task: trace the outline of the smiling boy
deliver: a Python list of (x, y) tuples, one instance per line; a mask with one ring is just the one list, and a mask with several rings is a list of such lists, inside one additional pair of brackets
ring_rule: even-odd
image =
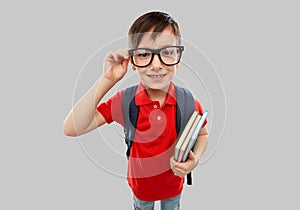
[[(176, 129), (176, 86), (172, 81), (180, 64), (181, 55), (184, 51), (184, 46), (181, 46), (180, 33), (178, 25), (172, 17), (162, 12), (149, 12), (136, 19), (129, 30), (129, 49), (121, 49), (117, 51), (108, 53), (104, 60), (103, 73), (89, 91), (77, 103), (66, 118), (64, 125), (64, 134), (70, 136), (79, 136), (103, 125), (114, 121), (124, 126), (124, 122), (121, 104), (124, 91), (119, 92), (105, 102), (101, 101), (107, 92), (119, 81), (123, 78), (128, 69), (128, 64), (138, 74), (140, 81), (134, 99), (139, 111), (134, 139), (131, 149), (128, 165), (127, 181), (133, 192), (134, 209), (154, 209), (154, 201), (161, 200), (161, 210), (180, 209), (180, 196), (183, 188), (184, 176), (194, 169), (199, 162), (207, 143), (208, 131), (204, 125), (198, 137), (196, 144), (187, 161), (183, 163), (175, 162), (173, 155), (177, 136)], [(202, 115), (203, 109), (199, 101), (194, 100), (195, 109)]]

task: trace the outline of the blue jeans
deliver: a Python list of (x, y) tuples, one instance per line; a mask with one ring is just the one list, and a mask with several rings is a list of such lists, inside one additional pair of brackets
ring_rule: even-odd
[[(181, 194), (178, 195), (178, 196), (170, 198), (165, 200), (161, 200), (160, 202), (161, 210), (179, 210), (180, 208), (180, 198)], [(146, 201), (140, 200), (133, 195), (134, 205), (134, 210), (154, 210), (154, 205), (155, 201)]]

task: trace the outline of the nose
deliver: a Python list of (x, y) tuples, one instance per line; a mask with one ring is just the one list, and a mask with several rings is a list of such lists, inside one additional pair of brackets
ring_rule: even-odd
[(162, 64), (159, 58), (159, 55), (158, 54), (154, 54), (153, 61), (152, 59), (151, 65), (152, 69), (161, 69), (162, 68)]

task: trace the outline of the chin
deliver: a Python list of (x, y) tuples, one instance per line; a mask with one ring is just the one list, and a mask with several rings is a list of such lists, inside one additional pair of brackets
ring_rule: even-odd
[(143, 83), (146, 89), (149, 88), (147, 89), (158, 90), (163, 90), (168, 91), (169, 86), (171, 81), (170, 82), (162, 84), (156, 84), (150, 83), (152, 84), (147, 83)]

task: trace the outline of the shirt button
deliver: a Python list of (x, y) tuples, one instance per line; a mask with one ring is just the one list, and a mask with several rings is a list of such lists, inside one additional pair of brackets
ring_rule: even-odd
[(156, 105), (152, 106), (156, 109), (158, 106)]
[(157, 116), (157, 120), (161, 120), (161, 116)]

